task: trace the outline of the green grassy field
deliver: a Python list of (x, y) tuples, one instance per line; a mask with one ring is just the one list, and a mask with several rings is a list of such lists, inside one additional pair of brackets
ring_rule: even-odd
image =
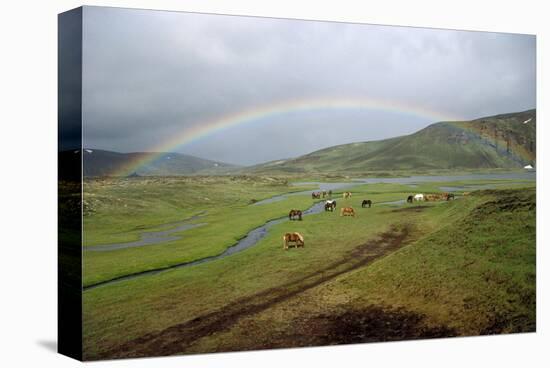
[[(165, 267), (221, 253), (252, 229), (271, 219), (287, 215), (289, 203), (279, 202), (269, 206), (253, 206), (250, 202), (271, 197), (277, 194), (309, 189), (307, 186), (298, 189), (280, 180), (267, 180), (238, 177), (233, 179), (210, 177), (190, 179), (181, 178), (101, 181), (86, 182), (84, 200), (92, 204), (91, 213), (84, 217), (84, 282), (85, 286), (133, 273)], [(175, 225), (163, 225), (177, 222), (201, 214), (193, 223), (204, 223), (208, 225), (186, 231), (183, 239), (147, 247), (130, 248), (107, 252), (91, 252), (86, 250), (95, 245), (136, 241), (140, 232), (167, 229)], [(311, 200), (303, 196), (291, 204), (301, 208), (311, 205)]]
[[(351, 199), (341, 199), (341, 191), (334, 192), (339, 207), (352, 205), (358, 213), (354, 219), (329, 212), (306, 216), (303, 221), (285, 221), (272, 227), (264, 238), (254, 247), (219, 260), (135, 278), (84, 291), (84, 351), (87, 359), (157, 355), (388, 340), (527, 331), (535, 329), (535, 199), (534, 182), (491, 180), (420, 184), (417, 188), (399, 184), (376, 184), (355, 186)], [(218, 254), (254, 228), (272, 219), (287, 215), (290, 208), (306, 209), (314, 203), (309, 195), (291, 196), (282, 201), (253, 206), (250, 202), (297, 190), (282, 178), (223, 177), (144, 179), (133, 181), (98, 181), (85, 183), (85, 196), (91, 209), (85, 219), (86, 247), (137, 239), (141, 230), (158, 228), (203, 212), (199, 222), (208, 224), (184, 232), (181, 239), (170, 243), (106, 252), (85, 252), (84, 261), (85, 284), (89, 285), (124, 275), (162, 267)], [(380, 204), (405, 199), (409, 194), (439, 192), (439, 186), (466, 186), (490, 183), (499, 189), (477, 191), (453, 201), (390, 205)], [(283, 250), (281, 235), (289, 231), (299, 231), (305, 237), (305, 248)], [(372, 199), (373, 208), (360, 208), (361, 199)]]

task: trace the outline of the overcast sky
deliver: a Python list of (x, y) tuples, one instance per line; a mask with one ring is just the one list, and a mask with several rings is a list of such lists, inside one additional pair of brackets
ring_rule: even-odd
[[(382, 99), (437, 112), (444, 116), (468, 119), (535, 108), (535, 36), (307, 21), (90, 7), (86, 7), (84, 13), (83, 113), (85, 147), (125, 152), (149, 151), (185, 129), (212, 119), (284, 101), (324, 98)], [(319, 109), (274, 116), (212, 134), (176, 149), (176, 151), (210, 159), (239, 164), (250, 164), (296, 156), (336, 144), (373, 140), (411, 133), (434, 122), (434, 116), (419, 116), (404, 112), (361, 109), (326, 110)]]

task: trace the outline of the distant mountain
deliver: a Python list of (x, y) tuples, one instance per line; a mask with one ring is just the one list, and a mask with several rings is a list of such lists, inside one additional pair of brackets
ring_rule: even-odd
[(122, 153), (110, 151), (93, 149), (83, 149), (83, 171), (85, 177), (100, 176), (120, 175), (122, 169), (131, 168), (133, 163), (138, 161), (151, 159), (151, 161), (128, 172), (125, 173), (130, 176), (164, 176), (179, 175), (202, 174), (219, 174), (238, 168), (238, 166), (221, 162), (204, 159), (189, 155), (174, 153), (146, 153), (142, 152), (130, 153)]
[[(330, 173), (404, 170), (510, 168), (520, 168), (530, 165), (536, 168), (536, 109), (523, 112), (504, 114), (467, 121), (435, 123), (413, 134), (377, 141), (352, 143), (330, 147), (295, 158), (273, 161), (249, 167), (243, 167), (230, 164), (177, 153), (122, 153), (103, 150), (83, 149), (84, 177), (119, 175), (123, 172), (128, 176), (152, 176), (230, 174), (279, 174), (321, 172)], [(75, 150), (60, 153), (60, 166), (77, 166)], [(143, 160), (147, 163), (131, 171), (132, 163)]]
[(413, 134), (384, 140), (346, 144), (327, 148), (296, 158), (270, 162), (245, 169), (246, 171), (259, 173), (276, 172), (284, 173), (361, 171), (447, 169), (502, 168), (519, 168), (529, 164), (535, 167), (536, 155), (536, 109), (522, 112), (498, 115), (469, 121), (435, 123)]

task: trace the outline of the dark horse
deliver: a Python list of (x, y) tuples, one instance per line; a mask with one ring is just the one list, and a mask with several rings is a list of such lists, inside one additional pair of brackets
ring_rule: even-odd
[(312, 195), (312, 199), (320, 199), (321, 197), (321, 193), (319, 192), (313, 192)]
[(362, 203), (362, 208), (364, 208), (368, 206), (370, 209), (372, 205), (372, 201), (370, 200), (363, 200)]
[(446, 200), (449, 201), (451, 199), (455, 200), (453, 199), (455, 199), (455, 195), (453, 193), (450, 193), (446, 194)]
[(325, 211), (331, 211), (331, 212), (335, 210), (336, 208), (336, 201), (332, 200), (334, 201), (327, 201), (324, 206)]
[(291, 209), (289, 213), (289, 220), (297, 219), (295, 218), (297, 217), (301, 222), (302, 218), (302, 211), (298, 210)]
[(331, 197), (332, 197), (332, 190), (329, 190), (328, 192), (328, 196)]
[(414, 199), (413, 195), (409, 195), (407, 198), (406, 202), (409, 203), (413, 203), (413, 197)]

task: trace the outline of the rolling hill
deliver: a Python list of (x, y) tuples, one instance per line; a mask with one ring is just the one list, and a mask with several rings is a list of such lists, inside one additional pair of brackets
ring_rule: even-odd
[(535, 167), (536, 155), (536, 109), (523, 112), (504, 114), (469, 121), (441, 122), (433, 124), (413, 134), (377, 141), (352, 143), (327, 148), (292, 159), (274, 161), (248, 168), (248, 172), (263, 173), (339, 172), (346, 171), (417, 170), (503, 168), (519, 168), (529, 164)]
[[(485, 169), (494, 168), (519, 168), (529, 165), (536, 166), (536, 109), (521, 112), (497, 115), (469, 121), (438, 122), (412, 134), (383, 140), (345, 144), (326, 148), (295, 158), (273, 161), (249, 167), (242, 167), (222, 162), (213, 161), (179, 153), (122, 153), (103, 150), (83, 149), (84, 176), (107, 176), (115, 174), (131, 163), (149, 156), (154, 157), (149, 163), (140, 167), (134, 174), (142, 176), (203, 175), (236, 174), (294, 174), (320, 172), (328, 173), (409, 170)], [(60, 162), (70, 162), (74, 151), (61, 152)]]
[[(122, 168), (126, 167), (131, 163), (141, 159), (146, 159), (148, 156), (155, 157), (151, 162), (143, 166), (139, 167), (133, 175), (156, 176), (186, 175), (197, 174), (220, 174), (239, 167), (230, 164), (199, 158), (194, 156), (175, 153), (164, 153), (160, 154), (139, 152), (135, 153), (122, 153), (110, 151), (93, 149), (83, 149), (83, 168), (84, 176), (88, 177), (95, 176), (107, 176), (115, 174)], [(70, 154), (73, 152), (69, 152), (65, 154)]]

